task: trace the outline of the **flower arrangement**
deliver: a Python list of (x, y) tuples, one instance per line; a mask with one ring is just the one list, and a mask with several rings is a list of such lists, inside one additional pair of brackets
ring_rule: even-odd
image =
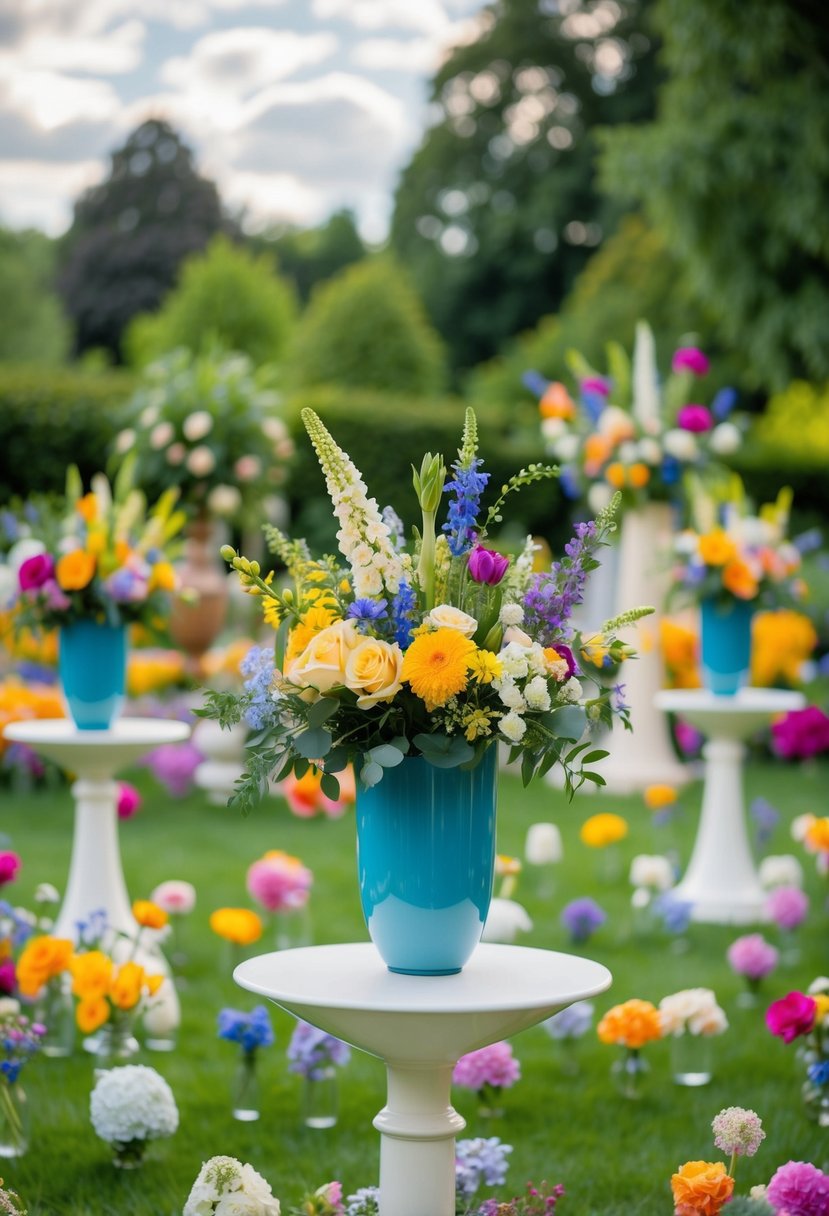
[(251, 1165), (227, 1156), (215, 1156), (204, 1163), (193, 1185), (183, 1210), (183, 1216), (273, 1216), (280, 1216), (280, 1202), (274, 1196), (270, 1185)]
[(42, 1039), (45, 1033), (45, 1027), (21, 1013), (19, 1004), (16, 1000), (7, 997), (0, 999), (0, 1043), (2, 1043), (3, 1054), (0, 1060), (0, 1077), (2, 1081), (0, 1088), (0, 1095), (4, 1095), (3, 1101), (7, 1103), (6, 1086), (15, 1084), (24, 1066), (40, 1048)]
[(143, 1157), (147, 1141), (172, 1136), (178, 1128), (179, 1116), (174, 1096), (167, 1082), (154, 1068), (138, 1065), (129, 1065), (99, 1072), (90, 1099), (90, 1114), (93, 1127), (99, 1137), (113, 1146), (116, 1165), (127, 1168), (139, 1163)]
[(243, 1052), (252, 1054), (260, 1048), (271, 1046), (275, 1040), (267, 1008), (261, 1005), (248, 1012), (227, 1008), (221, 1010), (218, 1019), (218, 1034), (220, 1038), (240, 1044)]
[(492, 1104), (503, 1090), (512, 1087), (521, 1077), (520, 1062), (514, 1057), (511, 1045), (507, 1041), (498, 1042), (461, 1056), (453, 1069), (452, 1083), (477, 1093), (483, 1113), (493, 1113)]
[(247, 872), (246, 884), (249, 894), (262, 908), (271, 913), (279, 913), (302, 908), (307, 904), (314, 875), (298, 858), (279, 850), (271, 850), (250, 866)]
[[(615, 501), (591, 523), (579, 525), (561, 560), (547, 573), (532, 573), (532, 544), (514, 561), (487, 547), (489, 528), (501, 520), (506, 498), (522, 486), (554, 474), (552, 469), (534, 465), (510, 480), (485, 515), (479, 503), (488, 479), (477, 453), (477, 426), (473, 410), (467, 411), (461, 447), (448, 482), (442, 457), (427, 453), (413, 478), (423, 524), (412, 553), (405, 550), (400, 521), (388, 510), (381, 514), (357, 470), (312, 410), (301, 415), (320, 462), (339, 524), (338, 539), (345, 566), (335, 558), (313, 559), (304, 541), (290, 541), (276, 529), (266, 529), (271, 547), (286, 566), (295, 587), (281, 590), (253, 563), (227, 546), (222, 552), (247, 590), (260, 598), (265, 618), (277, 627), (276, 662), (247, 769), (234, 800), (243, 809), (257, 800), (268, 777), (303, 776), (312, 765), (322, 771), (321, 791), (334, 800), (340, 796), (337, 774), (352, 762), (364, 787), (374, 785), (407, 755), (419, 755), (440, 768), (472, 765), (497, 741), (509, 742), (525, 782), (560, 763), (569, 792), (585, 781), (604, 782), (589, 766), (603, 755), (579, 740), (588, 725), (628, 716), (597, 676), (578, 673), (574, 654), (585, 648), (569, 621), (600, 547), (614, 527)], [(213, 692), (203, 713), (229, 725), (240, 720), (255, 698)], [(641, 608), (602, 626), (603, 649), (617, 662), (631, 653), (613, 632), (648, 612)], [(447, 518), (438, 537), (437, 515), (445, 492), (449, 500)]]
[(115, 458), (132, 455), (141, 484), (152, 487), (158, 493), (175, 487), (188, 512), (235, 518), (246, 509), (255, 509), (269, 488), (276, 489), (284, 482), (287, 465), (293, 454), (293, 443), (278, 412), (279, 399), (244, 355), (236, 354), (221, 357), (178, 350), (146, 368), (144, 381), (127, 407), (127, 426), (115, 437)]
[(91, 490), (85, 494), (76, 468), (69, 469), (62, 517), (56, 532), (31, 542), (37, 549), (19, 566), (17, 595), (13, 605), (16, 624), (36, 628), (54, 628), (79, 620), (102, 620), (115, 625), (141, 620), (151, 623), (163, 606), (164, 594), (175, 589), (176, 579), (171, 563), (172, 545), (186, 518), (176, 507), (176, 490), (165, 492), (148, 514), (144, 494), (133, 486), (133, 462), (127, 462), (112, 486), (101, 473), (92, 477)]
[(663, 1036), (662, 1024), (659, 1012), (651, 1002), (637, 998), (633, 998), (611, 1008), (602, 1018), (597, 1027), (597, 1036), (602, 1043), (619, 1045), (623, 1048), (623, 1057), (615, 1062), (612, 1071), (622, 1096), (635, 1099), (641, 1097), (641, 1081), (649, 1066), (641, 1056), (641, 1049), (649, 1042), (658, 1040)]
[(90, 1034), (109, 1024), (115, 1034), (127, 1032), (144, 1002), (156, 994), (164, 981), (163, 974), (148, 973), (142, 965), (134, 960), (143, 928), (161, 928), (166, 922), (166, 914), (148, 901), (136, 901), (132, 910), (138, 925), (127, 960), (115, 962), (115, 953), (123, 953), (123, 944), (131, 941), (127, 934), (109, 932), (103, 913), (92, 917), (82, 938), (84, 949), (74, 954), (69, 962), (73, 993), (78, 999), (76, 1010), (77, 1027), (84, 1033)]
[(641, 320), (637, 325), (633, 361), (617, 343), (608, 345), (609, 376), (599, 375), (580, 355), (572, 351), (567, 358), (578, 385), (578, 405), (562, 382), (547, 382), (535, 372), (525, 374), (524, 383), (540, 397), (541, 428), (549, 450), (562, 466), (562, 488), (572, 498), (586, 497), (591, 510), (602, 509), (614, 491), (621, 491), (631, 505), (670, 496), (676, 489), (685, 469), (702, 469), (715, 459), (731, 455), (741, 446), (741, 429), (729, 418), (736, 402), (735, 390), (725, 388), (715, 395), (709, 407), (699, 403), (699, 384), (709, 372), (709, 359), (697, 347), (680, 347), (673, 356), (671, 374), (661, 388), (651, 327)]
[(569, 935), (570, 941), (574, 944), (583, 944), (607, 921), (607, 915), (598, 903), (589, 897), (582, 897), (574, 900), (565, 905), (560, 914), (560, 922)]
[(802, 1056), (806, 1064), (806, 1077), (802, 1092), (807, 1114), (823, 1126), (829, 1119), (829, 980), (821, 976), (811, 985), (807, 993), (793, 991), (770, 1005), (766, 1013), (766, 1023), (769, 1030), (788, 1044), (799, 1038), (804, 1039), (805, 1047)]
[(662, 999), (659, 1005), (659, 1014), (663, 1036), (679, 1037), (687, 1033), (693, 1036), (709, 1037), (724, 1033), (728, 1026), (727, 1016), (717, 1002), (713, 991), (704, 987), (679, 991)]
[(299, 1019), (287, 1048), (288, 1070), (311, 1080), (319, 1080), (333, 1067), (343, 1066), (349, 1062), (351, 1053), (350, 1047), (341, 1040)]

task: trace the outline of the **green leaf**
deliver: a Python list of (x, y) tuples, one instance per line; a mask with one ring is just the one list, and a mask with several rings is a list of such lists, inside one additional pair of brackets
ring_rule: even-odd
[(349, 762), (349, 754), (347, 748), (343, 747), (334, 747), (325, 755), (324, 764), (325, 772), (333, 774), (343, 771), (347, 766)]
[(527, 787), (532, 779), (535, 768), (535, 759), (532, 753), (525, 752), (522, 758), (521, 767), (521, 776), (524, 787)]
[(320, 785), (322, 793), (328, 798), (334, 801), (339, 800), (340, 794), (340, 784), (337, 778), (332, 773), (324, 772), (322, 776)]
[(608, 750), (599, 749), (591, 751), (582, 757), (582, 763), (584, 764), (593, 763), (603, 759), (609, 755)]
[(293, 767), (294, 774), (297, 779), (301, 779), (307, 773), (311, 766), (309, 760), (302, 758), (295, 760)]
[(379, 765), (369, 760), (362, 768), (360, 774), (360, 779), (364, 786), (370, 788), (377, 784), (383, 777), (383, 768)]
[(307, 714), (307, 720), (309, 728), (314, 729), (322, 726), (340, 707), (340, 702), (334, 698), (323, 698), (309, 706)]
[(320, 728), (303, 731), (294, 738), (294, 749), (301, 756), (309, 760), (314, 760), (323, 758), (331, 748), (332, 736), (328, 731)]
[(587, 723), (587, 718), (584, 708), (573, 705), (562, 707), (551, 712), (555, 722), (554, 731), (557, 736), (569, 739), (578, 740), (585, 730)]
[(371, 761), (385, 768), (394, 767), (402, 763), (404, 756), (400, 749), (390, 744), (382, 744), (369, 750), (367, 754), (371, 759)]
[(599, 786), (604, 786), (607, 784), (605, 778), (599, 774), (591, 771), (582, 770), (580, 776), (585, 780), (589, 780)]

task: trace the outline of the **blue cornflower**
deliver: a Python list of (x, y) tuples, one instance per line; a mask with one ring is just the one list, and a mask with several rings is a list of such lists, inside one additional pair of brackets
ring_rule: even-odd
[(540, 398), (549, 386), (551, 382), (545, 377), (535, 370), (530, 369), (522, 373), (521, 378), (523, 385)]
[(673, 485), (679, 481), (681, 470), (680, 462), (674, 457), (667, 455), (663, 459), (661, 469), (661, 476), (665, 485)]
[(478, 1189), (482, 1183), (491, 1186), (501, 1185), (505, 1180), (508, 1166), (507, 1155), (513, 1151), (510, 1145), (502, 1144), (498, 1137), (460, 1140), (456, 1144), (455, 1170), (456, 1174), (456, 1193), (464, 1199), (469, 1199)]
[(450, 551), (456, 557), (468, 552), (474, 542), (481, 496), (491, 476), (487, 473), (478, 473), (477, 468), (483, 462), (478, 458), (473, 458), (467, 467), (463, 467), (458, 461), (452, 466), (455, 477), (444, 485), (444, 492), (454, 495), (449, 504), (447, 520), (442, 529), (447, 535)]
[(720, 421), (724, 420), (733, 410), (737, 402), (738, 396), (737, 391), (732, 387), (724, 387), (717, 392), (711, 404), (711, 410), (715, 418)]
[(275, 1040), (268, 1012), (265, 1006), (256, 1006), (250, 1013), (228, 1008), (221, 1010), (218, 1016), (218, 1036), (232, 1042), (238, 1042), (246, 1053), (252, 1053), (256, 1048), (271, 1046)]
[[(22, 1062), (18, 1060), (5, 1060), (0, 1063), (0, 1071), (7, 1080), (9, 1084), (14, 1084), (17, 1080), (22, 1068)], [(6, 1050), (14, 1050), (15, 1044), (10, 1044), (6, 1043)]]
[(345, 1065), (350, 1059), (350, 1047), (341, 1040), (299, 1019), (295, 1028), (287, 1050), (290, 1071), (314, 1080), (320, 1078), (331, 1065)]
[(814, 527), (800, 534), (792, 540), (799, 553), (804, 554), (818, 550), (823, 546), (823, 534), (820, 528)]
[(272, 684), (275, 667), (274, 653), (270, 647), (252, 647), (240, 664), (240, 671), (245, 677), (244, 690), (249, 699), (245, 714), (245, 720), (252, 730), (259, 731), (273, 724), (277, 716), (274, 690)]
[(829, 1059), (822, 1059), (810, 1065), (807, 1071), (808, 1078), (814, 1084), (818, 1086), (829, 1085)]
[(392, 606), (392, 618), (395, 630), (395, 639), (400, 646), (404, 650), (410, 645), (412, 638), (414, 612), (416, 607), (416, 597), (414, 591), (405, 581), (401, 581), (397, 594), (393, 597)]
[(355, 600), (347, 609), (346, 617), (362, 622), (369, 622), (386, 618), (388, 614), (388, 605), (386, 599), (374, 600), (367, 598), (361, 598)]

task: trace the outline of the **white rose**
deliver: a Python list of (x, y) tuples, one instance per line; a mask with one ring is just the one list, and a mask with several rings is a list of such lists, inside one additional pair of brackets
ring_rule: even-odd
[(525, 908), (514, 900), (495, 897), (491, 901), (481, 940), (485, 942), (512, 944), (519, 933), (532, 932), (533, 923)]
[(123, 454), (129, 451), (133, 447), (136, 437), (135, 429), (127, 428), (119, 433), (116, 438), (115, 445), (115, 451), (119, 454)]
[(591, 512), (598, 514), (609, 505), (613, 492), (610, 486), (603, 482), (597, 482), (590, 486), (587, 493), (587, 501)]
[(558, 440), (567, 429), (567, 422), (561, 418), (544, 418), (541, 423), (541, 431), (544, 438), (551, 442)]
[(501, 720), (499, 725), (502, 734), (510, 741), (516, 743), (522, 739), (526, 731), (526, 724), (519, 714), (513, 711), (509, 713)]
[(205, 437), (211, 430), (213, 426), (213, 417), (207, 410), (199, 410), (187, 416), (182, 425), (182, 430), (186, 439), (191, 442), (196, 442)]
[(564, 463), (568, 463), (572, 461), (577, 457), (579, 450), (579, 439), (577, 435), (567, 434), (558, 439), (554, 446), (554, 454), (558, 460)]
[(760, 881), (764, 888), (769, 889), (780, 886), (791, 886), (802, 888), (804, 880), (803, 869), (799, 861), (794, 855), (785, 854), (781, 855), (770, 855), (762, 859), (759, 868)]
[(682, 462), (690, 462), (696, 459), (698, 452), (698, 444), (694, 435), (690, 432), (677, 428), (673, 428), (665, 432), (663, 439), (664, 450), (667, 454)]
[(339, 620), (313, 636), (302, 653), (286, 667), (285, 676), (291, 683), (302, 688), (313, 688), (322, 694), (336, 686), (344, 685), (346, 665), (349, 653), (363, 640), (353, 620)]
[(160, 450), (168, 445), (173, 438), (174, 434), (174, 429), (171, 423), (165, 420), (159, 423), (152, 428), (149, 438), (150, 446), (155, 450)]
[(0, 997), (0, 1016), (20, 1013), (20, 1004), (16, 999), (7, 997)]
[(475, 618), (457, 608), (447, 604), (442, 604), (433, 608), (426, 618), (428, 622), (437, 628), (449, 628), (460, 632), (464, 637), (472, 638), (478, 627), (478, 623)]
[(534, 865), (552, 864), (562, 860), (563, 852), (562, 840), (560, 831), (556, 825), (552, 823), (539, 822), (531, 825), (527, 833), (525, 848), (525, 857), (528, 863)]
[(235, 514), (240, 508), (242, 501), (242, 495), (236, 486), (221, 484), (214, 487), (208, 496), (207, 502), (210, 510), (215, 516), (230, 516)]
[(710, 449), (717, 455), (730, 455), (737, 451), (741, 445), (742, 439), (740, 429), (732, 422), (722, 422), (712, 430), (709, 440)]
[(203, 444), (191, 450), (186, 460), (186, 467), (195, 477), (206, 477), (214, 470), (216, 463), (215, 457), (211, 449)]
[(673, 885), (674, 879), (673, 867), (667, 857), (660, 855), (643, 855), (634, 856), (631, 864), (629, 880), (635, 887), (646, 887), (661, 891), (667, 890)]
[(538, 675), (528, 682), (524, 690), (524, 695), (528, 707), (532, 710), (545, 711), (550, 708), (551, 700), (546, 679), (542, 676)]

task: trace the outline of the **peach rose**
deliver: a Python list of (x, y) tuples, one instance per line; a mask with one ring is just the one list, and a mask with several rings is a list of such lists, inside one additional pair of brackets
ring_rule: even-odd
[(345, 671), (348, 657), (362, 639), (353, 620), (339, 620), (314, 635), (301, 653), (285, 671), (285, 677), (293, 684), (301, 688), (311, 688), (320, 693), (327, 693), (332, 687), (345, 684)]
[(727, 1174), (723, 1162), (711, 1163), (700, 1161), (691, 1161), (683, 1165), (678, 1172), (672, 1176), (671, 1185), (677, 1212), (685, 1216), (717, 1216), (723, 1206), (731, 1197), (734, 1187), (734, 1179)]
[(391, 700), (401, 687), (400, 676), (403, 658), (399, 645), (372, 638), (364, 638), (348, 655), (345, 672), (345, 685), (351, 691), (359, 694), (357, 704), (360, 709), (367, 709), (378, 702)]

